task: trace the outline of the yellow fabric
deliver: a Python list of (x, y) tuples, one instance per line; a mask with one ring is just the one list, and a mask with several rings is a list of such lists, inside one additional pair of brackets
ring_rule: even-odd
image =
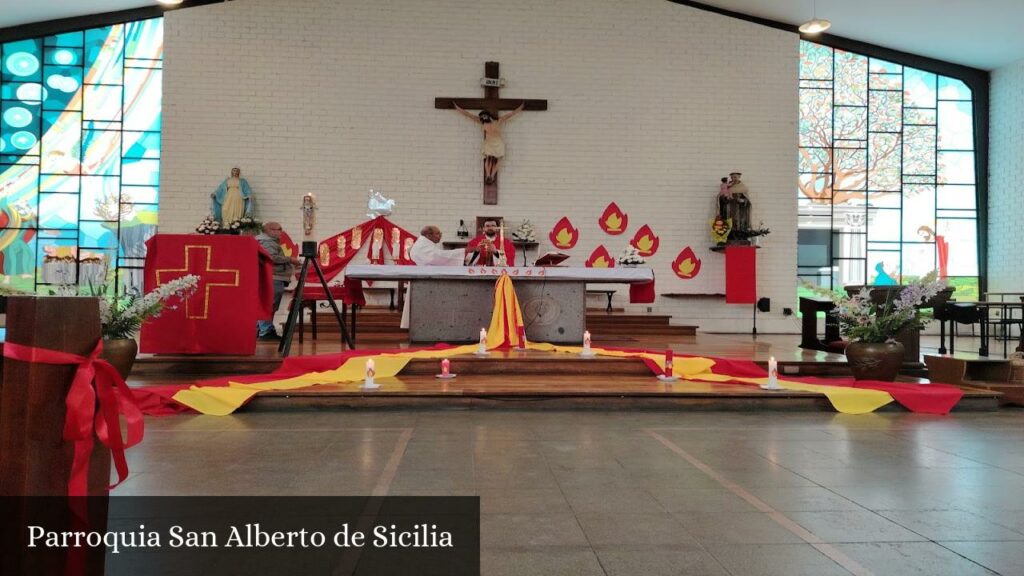
[(511, 278), (503, 271), (495, 286), (492, 316), (489, 328), (487, 332), (487, 349), (493, 349), (502, 346), (507, 340), (510, 345), (516, 347), (520, 346), (517, 327), (524, 325), (520, 306)]
[(174, 400), (203, 414), (221, 416), (228, 415), (244, 404), (254, 395), (258, 393), (258, 389), (246, 389), (230, 387), (201, 387), (193, 386), (188, 389), (179, 391), (173, 396)]

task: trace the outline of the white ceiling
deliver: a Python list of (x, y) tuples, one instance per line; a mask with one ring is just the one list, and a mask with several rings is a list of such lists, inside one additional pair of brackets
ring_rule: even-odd
[[(951, 62), (986, 69), (993, 69), (1024, 58), (1024, 34), (1020, 31), (1024, 16), (1024, 0), (702, 0), (706, 4), (750, 15), (797, 25), (813, 16), (815, 1), (817, 16), (833, 21), (832, 34)], [(0, 28), (55, 19), (155, 5), (156, 0), (0, 0)]]

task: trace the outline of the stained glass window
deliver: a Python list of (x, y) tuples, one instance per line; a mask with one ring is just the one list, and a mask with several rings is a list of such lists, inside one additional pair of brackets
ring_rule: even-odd
[(850, 284), (894, 284), (914, 279), (934, 271), (957, 287), (956, 298), (963, 300), (977, 299), (979, 285), (977, 212), (972, 97), (971, 89), (961, 81), (894, 63), (805, 41), (801, 42), (798, 204), (799, 216), (798, 275), (815, 286), (838, 289)]
[[(104, 286), (110, 291), (141, 290), (145, 241), (156, 232), (159, 182), (163, 33), (163, 21), (159, 18), (0, 44), (0, 282), (9, 287), (29, 291), (51, 291), (55, 284), (79, 284), (84, 291)], [(43, 266), (44, 262), (65, 262), (60, 266)]]

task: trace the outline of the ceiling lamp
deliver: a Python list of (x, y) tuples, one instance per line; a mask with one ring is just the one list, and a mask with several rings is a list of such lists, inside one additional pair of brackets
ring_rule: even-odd
[(158, 3), (162, 5), (168, 6), (172, 6), (181, 4), (184, 0), (157, 0)]
[(802, 33), (812, 35), (818, 34), (827, 30), (831, 27), (831, 22), (827, 20), (818, 18), (816, 12), (816, 0), (813, 0), (812, 7), (813, 15), (812, 19), (800, 25), (798, 29)]
[(813, 18), (799, 26), (799, 31), (804, 34), (814, 35), (823, 32), (831, 27), (831, 22), (825, 19)]

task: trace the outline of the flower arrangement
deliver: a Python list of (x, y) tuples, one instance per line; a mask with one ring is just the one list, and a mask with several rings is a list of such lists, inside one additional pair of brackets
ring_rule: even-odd
[(201, 234), (211, 235), (215, 234), (220, 230), (221, 226), (212, 214), (206, 216), (202, 222), (196, 227), (195, 231)]
[(515, 231), (512, 232), (512, 239), (516, 241), (525, 242), (536, 242), (536, 239), (534, 227), (529, 220), (524, 220)]
[(249, 216), (243, 216), (243, 217), (230, 223), (227, 228), (231, 230), (236, 230), (242, 232), (258, 232), (262, 231), (263, 223)]
[(628, 266), (635, 266), (641, 264), (645, 264), (646, 262), (645, 258), (641, 256), (638, 249), (628, 244), (619, 257), (618, 257), (617, 261), (619, 265)]
[(933, 319), (931, 315), (924, 313), (918, 308), (927, 304), (947, 287), (945, 281), (937, 279), (933, 271), (919, 280), (908, 283), (895, 297), (891, 296), (881, 303), (873, 302), (869, 290), (864, 290), (852, 296), (845, 296), (826, 289), (805, 285), (820, 295), (831, 298), (836, 305), (836, 313), (842, 334), (852, 342), (881, 343), (893, 341), (899, 332), (907, 328), (922, 328)]
[[(110, 296), (100, 296), (100, 316), (104, 340), (132, 338), (146, 320), (152, 317), (157, 317), (165, 307), (170, 299), (177, 297), (183, 299), (192, 294), (198, 285), (199, 277), (195, 275), (186, 275), (160, 286), (146, 294), (141, 296), (135, 294), (122, 297)], [(101, 294), (105, 291), (101, 288), (97, 291)], [(169, 306), (173, 309), (177, 306)]]

